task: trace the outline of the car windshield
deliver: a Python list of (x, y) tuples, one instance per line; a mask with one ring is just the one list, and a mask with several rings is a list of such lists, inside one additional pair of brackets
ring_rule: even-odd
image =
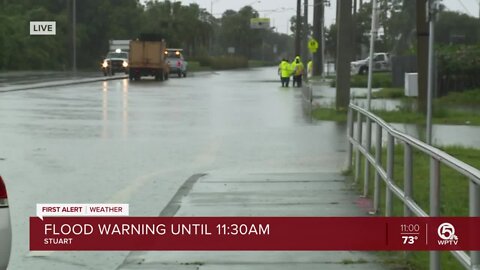
[(111, 52), (107, 54), (107, 58), (128, 58), (128, 54), (126, 53), (120, 52), (122, 53)]

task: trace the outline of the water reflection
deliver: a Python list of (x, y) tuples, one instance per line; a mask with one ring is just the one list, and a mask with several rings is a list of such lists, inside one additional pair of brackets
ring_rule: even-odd
[(121, 81), (104, 81), (102, 87), (102, 127), (101, 138), (105, 139), (112, 135), (111, 132), (110, 127), (116, 127), (116, 125), (110, 125), (110, 121), (115, 121), (116, 119), (120, 119), (121, 114), (121, 130), (117, 130), (119, 135), (121, 131), (121, 136), (124, 138), (127, 138), (129, 133), (129, 81), (125, 79)]
[(122, 82), (123, 89), (122, 94), (123, 92), (122, 99), (122, 132), (123, 138), (127, 138), (128, 136), (128, 98), (129, 80), (125, 79)]
[(102, 95), (102, 127), (101, 138), (106, 139), (108, 136), (108, 89), (109, 81), (105, 81), (103, 82)]

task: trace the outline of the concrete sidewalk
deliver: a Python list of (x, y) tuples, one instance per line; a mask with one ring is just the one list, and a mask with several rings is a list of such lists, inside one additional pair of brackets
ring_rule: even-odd
[[(190, 178), (182, 187), (172, 200), (162, 212), (161, 216), (365, 216), (370, 206), (367, 201), (358, 197), (344, 177), (337, 173), (259, 173), (244, 175), (198, 175)], [(237, 251), (209, 251), (205, 252), (191, 251), (174, 251), (162, 252), (153, 251), (149, 252), (132, 252), (118, 269), (124, 270), (141, 269), (198, 269), (202, 270), (225, 269), (320, 269), (329, 270), (346, 269), (369, 270), (391, 269), (391, 267), (383, 265), (373, 253), (344, 251), (340, 252), (258, 251), (241, 252)]]

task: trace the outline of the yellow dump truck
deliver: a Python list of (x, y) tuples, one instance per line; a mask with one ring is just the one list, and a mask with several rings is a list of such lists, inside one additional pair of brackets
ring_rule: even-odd
[(166, 44), (165, 40), (145, 40), (139, 39), (130, 41), (129, 50), (129, 80), (140, 80), (142, 76), (154, 76), (156, 80), (162, 81), (168, 79), (169, 70), (169, 66), (166, 60), (165, 52), (166, 48)]

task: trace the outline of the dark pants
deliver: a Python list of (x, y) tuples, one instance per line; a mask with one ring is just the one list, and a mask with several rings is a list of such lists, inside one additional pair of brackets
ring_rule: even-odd
[(297, 87), (302, 87), (302, 75), (296, 75), (294, 76), (293, 77), (293, 86), (297, 85)]
[(289, 87), (289, 85), (290, 77), (281, 77), (282, 88), (283, 87)]

